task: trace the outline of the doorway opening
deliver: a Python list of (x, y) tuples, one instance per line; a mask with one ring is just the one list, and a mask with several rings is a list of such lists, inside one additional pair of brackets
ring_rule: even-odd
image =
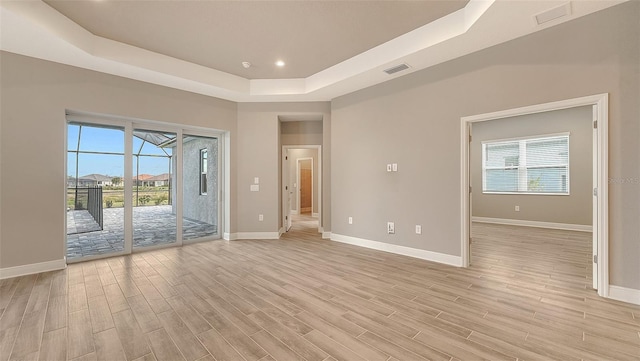
[(282, 172), (283, 188), (282, 196), (283, 223), (281, 233), (288, 232), (294, 227), (298, 230), (312, 230), (316, 232), (321, 232), (321, 201), (322, 197), (321, 186), (322, 163), (321, 158), (321, 145), (300, 145), (298, 146), (283, 146)]
[[(608, 189), (607, 153), (608, 147), (607, 141), (608, 123), (608, 93), (586, 97), (496, 112), (465, 117), (461, 118), (461, 172), (462, 176), (461, 185), (461, 225), (462, 231), (461, 244), (462, 266), (467, 268), (472, 261), (470, 251), (473, 195), (484, 190), (472, 186), (471, 152), (472, 132), (472, 124), (487, 121), (548, 112), (579, 107), (590, 107), (592, 119), (592, 151), (591, 174), (582, 180), (591, 183), (591, 199), (592, 209), (591, 216), (592, 232), (591, 243), (592, 257), (591, 261), (593, 281), (592, 286), (600, 296), (608, 297), (609, 293), (608, 258)], [(539, 226), (534, 223), (529, 226)]]

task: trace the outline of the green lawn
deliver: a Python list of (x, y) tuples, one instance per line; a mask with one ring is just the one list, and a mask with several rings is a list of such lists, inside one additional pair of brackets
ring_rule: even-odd
[[(169, 189), (166, 187), (139, 187), (138, 192), (134, 187), (132, 201), (134, 206), (136, 206), (136, 197), (138, 200), (137, 206), (142, 206), (165, 205), (169, 204)], [(103, 208), (122, 208), (124, 205), (124, 191), (123, 187), (103, 187)], [(67, 207), (71, 209), (75, 209), (75, 189), (71, 188), (68, 188), (67, 193)]]

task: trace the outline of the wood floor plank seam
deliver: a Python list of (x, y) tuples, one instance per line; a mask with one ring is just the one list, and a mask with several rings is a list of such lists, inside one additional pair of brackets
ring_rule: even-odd
[(591, 233), (484, 224), (472, 224), (471, 267), (458, 268), (419, 259), (323, 240), (317, 232), (317, 219), (296, 214), (293, 229), (276, 240), (211, 241), (68, 265), (67, 269), (0, 281), (0, 361), (36, 359), (44, 360), (211, 361), (316, 361), (363, 360), (380, 361), (425, 360), (640, 360), (640, 306), (599, 297), (591, 287)]
[[(21, 317), (19, 325), (15, 328), (15, 336), (11, 341), (10, 347), (8, 349), (7, 356), (5, 359), (3, 356), (3, 360), (9, 360), (13, 352), (14, 347), (17, 340), (17, 336), (19, 335), (19, 330), (21, 329), (23, 321), (24, 321), (24, 312)], [(26, 309), (26, 304), (25, 306), (25, 311)]]

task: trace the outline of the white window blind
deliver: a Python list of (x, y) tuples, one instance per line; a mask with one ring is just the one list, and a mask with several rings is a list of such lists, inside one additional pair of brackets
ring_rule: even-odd
[(517, 193), (540, 194), (569, 194), (569, 134), (495, 141), (486, 141), (482, 143), (483, 193)]

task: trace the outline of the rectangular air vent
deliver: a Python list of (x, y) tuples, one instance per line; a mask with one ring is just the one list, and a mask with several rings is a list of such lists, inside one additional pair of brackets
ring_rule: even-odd
[(564, 4), (545, 11), (534, 16), (535, 24), (539, 25), (567, 16), (571, 14), (571, 10), (570, 1)]
[(390, 75), (407, 69), (410, 67), (408, 65), (403, 63), (403, 64), (398, 65), (387, 69), (383, 71)]

